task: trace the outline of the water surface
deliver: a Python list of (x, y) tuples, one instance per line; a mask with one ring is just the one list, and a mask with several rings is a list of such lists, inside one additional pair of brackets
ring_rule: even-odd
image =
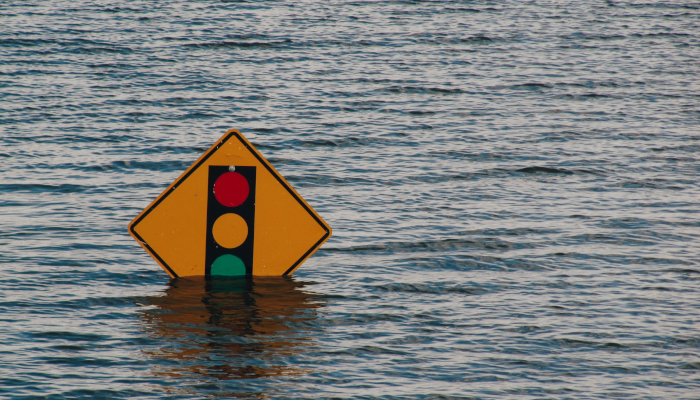
[[(700, 162), (699, 5), (689, 1), (320, 1), (290, 2), (236, 1), (54, 1), (37, 2), (3, 1), (0, 8), (0, 396), (11, 398), (354, 398), (371, 399), (606, 398), (697, 399), (700, 392), (700, 268), (698, 203)], [(333, 237), (290, 278), (211, 282), (192, 279), (171, 280), (127, 233), (127, 224), (218, 138), (232, 127), (241, 130), (333, 228)]]

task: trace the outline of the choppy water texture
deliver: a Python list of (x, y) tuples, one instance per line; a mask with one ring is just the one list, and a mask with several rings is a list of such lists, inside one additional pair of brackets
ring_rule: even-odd
[[(699, 231), (700, 4), (696, 1), (267, 1), (27, 1), (0, 2), (0, 398), (360, 398), (364, 399), (449, 398), (700, 398), (700, 282)], [(222, 281), (171, 280), (127, 233), (127, 223), (229, 128), (239, 128), (332, 226), (335, 235), (290, 278)]]

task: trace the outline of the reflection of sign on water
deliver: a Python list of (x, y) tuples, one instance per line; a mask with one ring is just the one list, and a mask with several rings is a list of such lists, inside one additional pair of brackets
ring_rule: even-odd
[(156, 375), (178, 378), (191, 378), (201, 383), (203, 379), (215, 381), (238, 379), (249, 379), (305, 373), (304, 369), (294, 366), (293, 358), (308, 348), (320, 329), (310, 322), (316, 319), (316, 310), (320, 305), (319, 300), (302, 289), (304, 285), (286, 277), (260, 277), (252, 281), (241, 279), (224, 280), (180, 279), (171, 282), (164, 296), (148, 298), (148, 304), (155, 306), (142, 313), (143, 326), (162, 346), (154, 351), (148, 352), (151, 357), (161, 360), (157, 365)]
[(131, 222), (129, 232), (138, 242), (173, 277), (212, 275), (223, 276), (259, 275), (266, 276), (289, 275), (321, 246), (331, 235), (331, 229), (257, 150), (238, 131), (230, 130)]

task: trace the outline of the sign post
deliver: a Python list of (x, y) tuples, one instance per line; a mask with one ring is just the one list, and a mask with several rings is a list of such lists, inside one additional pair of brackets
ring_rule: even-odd
[(184, 276), (218, 276), (289, 275), (321, 246), (331, 236), (331, 228), (248, 141), (236, 130), (230, 130), (206, 152), (129, 224), (129, 232), (146, 251), (174, 278)]

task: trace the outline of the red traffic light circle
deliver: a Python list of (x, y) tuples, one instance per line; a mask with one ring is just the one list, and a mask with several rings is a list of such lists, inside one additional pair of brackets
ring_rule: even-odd
[(219, 177), (215, 182), (213, 189), (215, 197), (222, 205), (229, 207), (235, 207), (241, 205), (248, 197), (250, 188), (247, 180), (240, 173), (234, 172), (226, 172)]

